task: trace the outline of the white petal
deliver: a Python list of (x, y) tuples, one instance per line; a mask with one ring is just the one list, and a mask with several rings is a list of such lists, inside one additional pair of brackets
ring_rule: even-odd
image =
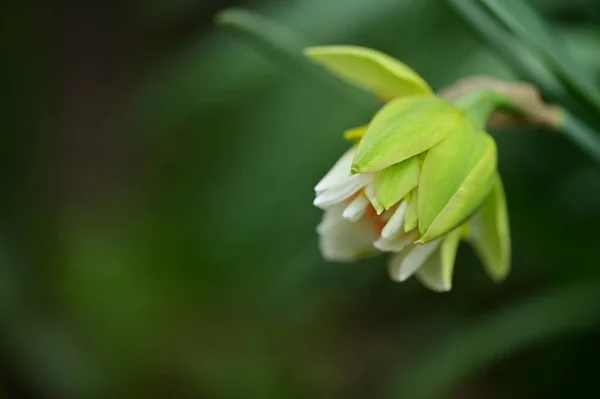
[(457, 252), (464, 230), (464, 226), (460, 226), (455, 229), (440, 239), (441, 244), (434, 253), (417, 272), (417, 276), (422, 283), (429, 288), (435, 291), (441, 292), (450, 291), (452, 283), (452, 276)]
[(451, 274), (448, 278), (448, 273), (444, 267), (440, 251), (438, 250), (420, 267), (416, 274), (417, 278), (421, 281), (422, 284), (434, 291), (439, 292), (445, 292), (451, 290)]
[(395, 237), (388, 239), (384, 238), (380, 238), (374, 242), (374, 246), (381, 251), (386, 252), (399, 252), (405, 249), (407, 246), (412, 245), (417, 238), (417, 235), (415, 231), (411, 231), (411, 232), (399, 235)]
[(397, 235), (403, 231), (405, 217), (408, 206), (408, 201), (402, 201), (393, 215), (384, 227), (381, 233), (382, 238), (388, 239)]
[(326, 260), (339, 261), (351, 261), (363, 257), (376, 251), (373, 245), (373, 241), (377, 238), (377, 234), (373, 230), (369, 220), (363, 217), (354, 223), (343, 218), (343, 214), (344, 206), (338, 205), (325, 211), (322, 222), (317, 228), (319, 235), (319, 245), (322, 255)]
[(384, 210), (384, 208), (378, 201), (375, 194), (374, 185), (372, 181), (371, 181), (366, 185), (365, 190), (365, 194), (376, 211), (379, 216)]
[(356, 221), (362, 217), (367, 209), (369, 205), (369, 201), (366, 197), (362, 195), (358, 195), (343, 211), (343, 217), (350, 221)]
[(331, 169), (319, 182), (315, 187), (315, 191), (319, 192), (341, 184), (351, 176), (351, 166), (355, 151), (355, 147), (352, 147), (343, 154), (341, 158), (337, 161)]
[(370, 176), (364, 175), (353, 175), (348, 178), (340, 185), (316, 192), (316, 197), (313, 202), (314, 205), (322, 209), (326, 209), (347, 199), (364, 187), (370, 181)]
[(332, 229), (335, 229), (339, 223), (343, 222), (344, 220), (340, 215), (336, 208), (342, 206), (340, 205), (329, 209), (324, 212), (320, 223), (317, 225), (316, 230), (318, 234), (325, 234)]
[(440, 241), (438, 239), (425, 244), (414, 245), (395, 255), (390, 259), (389, 266), (389, 272), (392, 279), (398, 281), (404, 281), (414, 274), (432, 254), (439, 245)]

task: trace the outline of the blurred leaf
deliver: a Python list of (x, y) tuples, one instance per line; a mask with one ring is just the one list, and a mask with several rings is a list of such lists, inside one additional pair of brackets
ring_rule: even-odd
[(467, 377), (502, 357), (506, 357), (530, 345), (536, 345), (564, 334), (589, 328), (598, 322), (600, 315), (597, 311), (600, 301), (597, 294), (598, 281), (587, 281), (565, 284), (534, 296), (512, 306), (467, 324), (449, 336), (436, 347), (432, 348), (430, 354), (419, 363), (413, 364), (409, 370), (404, 369), (389, 380), (394, 381), (382, 397), (390, 398), (431, 399), (445, 397), (450, 389)]
[(562, 115), (562, 128), (564, 132), (578, 147), (589, 155), (599, 163), (600, 163), (600, 134), (582, 121), (566, 110), (563, 110)]
[(574, 27), (570, 26), (560, 30), (560, 35), (564, 38), (567, 49), (575, 61), (588, 71), (597, 85), (600, 80), (600, 52), (596, 50), (600, 47), (600, 29), (596, 26), (578, 26)]
[(551, 66), (581, 97), (586, 100), (600, 112), (600, 91), (591, 77), (572, 60), (565, 47), (550, 31), (543, 21), (531, 7), (521, 0), (483, 0), (484, 4), (522, 40), (541, 54)]
[[(508, 61), (526, 77), (538, 85), (544, 92), (552, 97), (561, 101), (564, 106), (569, 108), (574, 107), (578, 110), (577, 99), (567, 92), (558, 77), (546, 67), (545, 62), (541, 61), (538, 56), (526, 48), (500, 25), (497, 20), (493, 18), (472, 0), (449, 0), (461, 14), (465, 18), (478, 30), (480, 34), (494, 46), (504, 60)], [(596, 143), (600, 135), (573, 114), (565, 110), (563, 119), (562, 128), (568, 138), (597, 161), (600, 162), (600, 143)], [(540, 27), (541, 23), (537, 23), (538, 27), (544, 33), (544, 27)], [(595, 91), (592, 83), (588, 89)], [(505, 11), (504, 6), (499, 5), (500, 10)], [(579, 72), (574, 69), (569, 69), (573, 73)], [(543, 42), (547, 41), (544, 35)]]
[(223, 26), (232, 28), (251, 44), (288, 70), (299, 75), (298, 78), (322, 90), (331, 90), (336, 92), (346, 101), (354, 101), (368, 107), (375, 107), (375, 101), (365, 94), (353, 89), (339, 80), (333, 78), (327, 73), (310, 62), (303, 55), (303, 50), (307, 46), (305, 41), (299, 38), (288, 30), (279, 26), (265, 18), (248, 11), (232, 9), (220, 12), (216, 18), (217, 23)]
[(507, 62), (520, 73), (541, 87), (548, 93), (552, 93), (554, 97), (565, 97), (566, 93), (560, 82), (536, 55), (532, 54), (508, 32), (498, 21), (483, 10), (479, 3), (472, 0), (448, 0), (455, 8), (489, 43), (493, 45), (503, 61)]

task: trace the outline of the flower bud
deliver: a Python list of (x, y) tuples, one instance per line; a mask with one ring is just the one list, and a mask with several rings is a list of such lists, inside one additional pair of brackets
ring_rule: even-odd
[(457, 249), (462, 238), (469, 241), (482, 261), (487, 273), (496, 281), (504, 279), (510, 270), (510, 242), (508, 217), (505, 196), (497, 170), (497, 150), (493, 138), (483, 130), (499, 100), (496, 92), (486, 95), (456, 96), (451, 103), (432, 93), (430, 88), (414, 71), (390, 57), (373, 50), (348, 46), (308, 48), (306, 54), (336, 75), (389, 101), (375, 115), (367, 125), (348, 130), (343, 136), (354, 144), (315, 187), (315, 205), (326, 210), (318, 229), (321, 251), (326, 259), (341, 261), (353, 260), (379, 251), (390, 253), (388, 269), (394, 281), (404, 281), (414, 275), (426, 286), (435, 291), (442, 292), (450, 290)]

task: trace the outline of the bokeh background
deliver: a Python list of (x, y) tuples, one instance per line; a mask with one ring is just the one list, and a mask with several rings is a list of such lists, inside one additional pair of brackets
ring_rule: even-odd
[[(341, 138), (342, 131), (367, 121), (371, 112), (358, 102), (315, 82), (292, 62), (267, 55), (230, 30), (214, 27), (214, 14), (228, 6), (243, 6), (266, 17), (303, 45), (353, 43), (380, 49), (408, 63), (438, 90), (467, 75), (486, 74), (508, 79), (527, 78), (488, 43), (444, 0), (368, 0), (144, 0), (119, 2), (54, 0), (45, 2), (15, 2), (1, 11), (2, 70), (0, 237), (0, 391), (3, 398), (549, 398), (579, 397), (598, 388), (600, 311), (600, 174), (592, 159), (560, 134), (534, 127), (493, 132), (499, 146), (500, 167), (508, 198), (513, 240), (513, 272), (503, 285), (491, 283), (467, 244), (459, 249), (453, 291), (442, 295), (429, 292), (413, 280), (400, 285), (389, 281), (383, 257), (351, 264), (326, 263), (320, 258), (315, 230), (321, 212), (312, 206), (314, 185), (348, 145)], [(600, 78), (600, 3), (595, 0), (537, 0), (530, 3), (546, 18), (575, 61), (598, 83)], [(593, 114), (587, 120), (593, 128), (600, 129)]]

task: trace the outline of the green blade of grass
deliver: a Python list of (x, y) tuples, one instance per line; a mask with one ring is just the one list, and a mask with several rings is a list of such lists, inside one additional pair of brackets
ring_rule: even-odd
[[(577, 105), (577, 99), (564, 89), (561, 83), (536, 55), (527, 49), (494, 18), (472, 0), (449, 0), (455, 9), (479, 32), (482, 37), (492, 45), (502, 58), (527, 79), (534, 83), (553, 99), (567, 105)], [(600, 135), (569, 111), (563, 109), (560, 129), (573, 142), (600, 164)]]
[(562, 130), (566, 136), (591, 157), (600, 163), (600, 141), (598, 133), (582, 121), (566, 110), (563, 110), (561, 119)]
[(591, 106), (600, 112), (600, 90), (587, 72), (574, 62), (565, 47), (554, 36), (541, 17), (531, 7), (520, 0), (482, 0), (489, 10), (525, 43), (540, 53), (549, 65), (566, 84)]
[(549, 93), (556, 98), (560, 98), (568, 96), (561, 84), (536, 55), (532, 54), (511, 34), (494, 18), (473, 0), (450, 0), (450, 3), (457, 11), (488, 43), (492, 45), (501, 58), (517, 71), (521, 75), (543, 89), (545, 93)]
[(303, 49), (310, 44), (288, 30), (257, 14), (242, 9), (230, 9), (220, 12), (216, 17), (216, 23), (231, 30), (248, 43), (276, 63), (318, 89), (338, 94), (345, 101), (353, 102), (373, 111), (377, 108), (378, 102), (374, 96), (346, 84), (339, 79), (329, 74), (321, 67), (308, 60), (303, 54)]

